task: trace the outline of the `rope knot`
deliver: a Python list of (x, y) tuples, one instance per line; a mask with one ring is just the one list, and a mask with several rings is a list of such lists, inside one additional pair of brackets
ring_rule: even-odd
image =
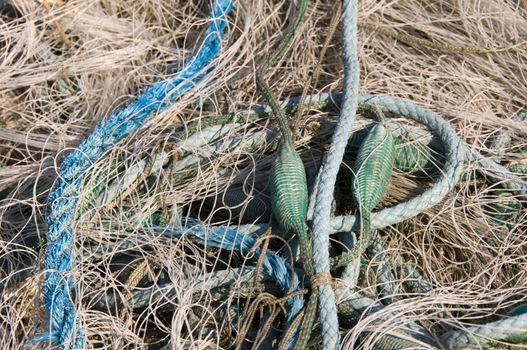
[(310, 280), (311, 286), (313, 290), (317, 288), (322, 285), (330, 285), (334, 290), (338, 288), (339, 288), (340, 284), (337, 280), (334, 280), (330, 272), (322, 272), (312, 276)]

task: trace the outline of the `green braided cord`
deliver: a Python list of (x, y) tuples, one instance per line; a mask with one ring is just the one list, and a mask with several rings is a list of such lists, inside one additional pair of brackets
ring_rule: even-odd
[(305, 313), (302, 322), (301, 329), (299, 334), (298, 339), (295, 345), (294, 350), (306, 349), (311, 338), (314, 329), (320, 329), (320, 325), (316, 326), (315, 323), (317, 321), (316, 314), (317, 306), (319, 297), (319, 293), (317, 289), (313, 289), (307, 305)]
[(259, 90), (262, 95), (269, 103), (274, 115), (278, 120), (283, 136), (283, 142), (292, 144), (292, 133), (286, 115), (265, 80), (264, 76), (268, 69), (278, 61), (286, 52), (293, 40), (296, 33), (296, 31), (303, 19), (307, 8), (308, 0), (301, 0), (299, 4), (299, 9), (295, 19), (285, 38), (269, 59), (264, 62), (256, 72), (256, 83)]
[(279, 46), (274, 52), (268, 60), (263, 64), (261, 68), (263, 71), (267, 70), (270, 66), (274, 65), (285, 53), (288, 49), (294, 38), (297, 30), (303, 19), (306, 11), (307, 10), (308, 0), (300, 0), (298, 6), (299, 6), (297, 15), (295, 18), (291, 27)]
[[(199, 277), (197, 282), (189, 286), (190, 291), (193, 295), (192, 302), (199, 303), (203, 298), (203, 291), (207, 291), (207, 300), (227, 300), (231, 298), (251, 298), (256, 296), (255, 292), (277, 293), (275, 284), (267, 284), (265, 275), (259, 274), (258, 286), (254, 287), (255, 267), (248, 266), (246, 267), (212, 272), (206, 275)], [(143, 289), (139, 288), (132, 290), (133, 297), (129, 302), (133, 310), (139, 310), (149, 306), (168, 301), (177, 302), (178, 290), (181, 288), (174, 288), (174, 283), (170, 282)], [(344, 328), (351, 328), (367, 314), (371, 314), (381, 309), (381, 305), (376, 306), (375, 301), (359, 296), (345, 300), (338, 304), (338, 314)], [(419, 342), (424, 342), (423, 338), (429, 343), (430, 341), (420, 328), (416, 325), (405, 330), (405, 336), (416, 337), (414, 341), (387, 334), (380, 335), (373, 349), (383, 350), (390, 349), (406, 349), (415, 348)], [(97, 292), (87, 294), (82, 301), (92, 309), (99, 310), (115, 310), (122, 302), (116, 293)], [(307, 346), (309, 341), (316, 340), (320, 334), (320, 324), (313, 322), (310, 330), (302, 329), (296, 347)], [(191, 323), (197, 325), (204, 320), (200, 317), (192, 317)], [(404, 347), (393, 348), (390, 344), (398, 344)]]
[(187, 137), (182, 140), (175, 139), (174, 141), (177, 141), (176, 148), (181, 149), (182, 152), (190, 152), (194, 151), (199, 150), (203, 147), (207, 146), (214, 141), (218, 140), (221, 142), (223, 138), (230, 136), (243, 126), (242, 124), (238, 123), (230, 123), (226, 124), (220, 124), (206, 127), (199, 132), (194, 133)]
[[(236, 151), (247, 153), (252, 153), (269, 143), (268, 140), (274, 140), (274, 131), (270, 130), (256, 132), (250, 137), (246, 138), (234, 137), (229, 141), (211, 146), (212, 150), (211, 154), (207, 156), (198, 155), (191, 153), (176, 163), (175, 171), (172, 180), (174, 184), (179, 184), (197, 175), (199, 171), (202, 171), (212, 164), (215, 159), (224, 154), (232, 154), (227, 159), (237, 159)], [(124, 176), (130, 179), (136, 178), (144, 170), (140, 167), (132, 166), (120, 176), (116, 179), (104, 191), (113, 195), (100, 194), (101, 205), (105, 205), (110, 200), (125, 189), (122, 185)], [(156, 154), (151, 172), (157, 172), (166, 164), (170, 158), (165, 150), (160, 150)], [(199, 142), (209, 142), (213, 140), (203, 137), (207, 134), (218, 135), (215, 133), (208, 133), (206, 129), (202, 131), (206, 134), (199, 133), (198, 139), (203, 138), (205, 139)], [(90, 256), (98, 257), (101, 254), (95, 254), (89, 251)], [(159, 222), (159, 218), (153, 218), (153, 222)], [(124, 229), (130, 231), (134, 231), (133, 227)], [(122, 162), (118, 167), (122, 167), (126, 162)], [(113, 219), (109, 221), (115, 223)]]
[(335, 259), (330, 259), (330, 264), (333, 269), (338, 267), (347, 265), (360, 256), (370, 244), (373, 238), (371, 230), (371, 212), (380, 201), (382, 197), (385, 193), (391, 177), (395, 155), (395, 141), (392, 133), (383, 121), (372, 128), (360, 147), (353, 168), (354, 176), (352, 184), (353, 196), (354, 203), (359, 209), (361, 217), (361, 230), (363, 237), (352, 252), (343, 254)]
[(263, 73), (258, 70), (256, 73), (256, 83), (259, 90), (263, 97), (268, 101), (270, 105), (274, 115), (277, 119), (281, 130), (282, 136), (282, 142), (285, 144), (293, 145), (292, 132), (286, 115), (284, 111), (281, 107), (268, 86), (263, 77)]
[(330, 270), (333, 271), (338, 269), (342, 267), (348, 266), (350, 264), (358, 258), (359, 258), (362, 253), (361, 248), (356, 247), (356, 248), (348, 252), (343, 253), (337, 256), (331, 257), (330, 258)]
[(307, 204), (308, 200), (307, 183), (305, 172), (302, 161), (297, 153), (293, 150), (291, 145), (284, 143), (279, 150), (271, 172), (271, 187), (272, 209), (277, 220), (285, 231), (297, 234), (300, 243), (302, 259), (307, 272), (310, 276), (313, 273), (309, 251), (305, 251), (309, 246), (308, 230), (305, 220), (307, 213)]
[[(105, 191), (96, 198), (93, 207), (96, 208), (103, 208), (108, 205), (114, 205), (116, 200), (121, 199), (130, 191), (136, 188), (145, 180), (155, 167), (156, 171), (158, 170), (168, 162), (168, 156), (166, 153), (156, 152), (155, 154), (147, 156), (136, 163), (132, 163), (129, 167), (125, 167), (125, 170), (116, 176), (111, 183), (107, 184)], [(162, 155), (165, 157), (160, 157)]]
[[(188, 287), (193, 295), (192, 301), (197, 304), (203, 297), (203, 290), (208, 291), (208, 300), (226, 300), (230, 297), (241, 298), (251, 298), (256, 296), (254, 292), (261, 291), (270, 293), (276, 291), (276, 285), (266, 283), (265, 275), (260, 275), (257, 287), (252, 286), (255, 275), (255, 267), (246, 267), (212, 272), (199, 278), (197, 282)], [(381, 305), (375, 306), (375, 301), (359, 296), (342, 301), (338, 306), (338, 313), (344, 327), (351, 328), (366, 315), (382, 309)], [(173, 283), (157, 285), (146, 289), (135, 289), (132, 293), (133, 297), (130, 301), (131, 306), (136, 310), (170, 300), (175, 302), (178, 295), (178, 288), (174, 288)], [(389, 349), (406, 349), (415, 348), (417, 343), (425, 341), (431, 343), (426, 334), (417, 325), (409, 326), (406, 336), (416, 337), (414, 341), (387, 334), (381, 334), (373, 349), (385, 350)], [(117, 306), (116, 301), (119, 300), (115, 293), (97, 292), (86, 295), (83, 302), (96, 310), (114, 310)], [(309, 341), (319, 336), (320, 332), (319, 324), (313, 323), (309, 332), (303, 327), (296, 347), (307, 346)], [(390, 344), (404, 345), (403, 347), (393, 348)], [(201, 322), (202, 318), (196, 317), (194, 321)]]
[[(256, 82), (258, 89), (262, 95), (269, 103), (274, 115), (278, 120), (282, 135), (282, 142), (280, 147), (271, 172), (271, 189), (272, 211), (282, 228), (291, 233), (295, 233), (298, 237), (301, 255), (306, 272), (310, 276), (314, 273), (311, 257), (311, 249), (306, 221), (308, 201), (306, 173), (301, 159), (293, 146), (292, 132), (285, 112), (277, 101), (264, 78), (266, 71), (279, 60), (289, 47), (302, 20), (306, 11), (308, 0), (300, 0), (299, 9), (296, 17), (286, 37), (269, 59), (256, 71)], [(316, 304), (309, 302), (310, 307), (306, 310), (302, 325), (302, 329), (310, 330), (316, 311)], [(302, 337), (298, 339), (299, 346), (295, 346), (295, 349), (305, 349), (303, 345), (309, 339), (309, 335), (303, 330)]]
[[(228, 114), (208, 116), (196, 121), (189, 122), (185, 127), (185, 130), (178, 132), (175, 137), (176, 141), (180, 141), (185, 139), (187, 134), (191, 135), (204, 128), (216, 125), (220, 125), (230, 123), (238, 123), (245, 124), (257, 121), (263, 118), (268, 118), (272, 117), (273, 111), (270, 105), (260, 105), (262, 106), (256, 107), (233, 114)], [(305, 101), (303, 105), (306, 109), (329, 110), (337, 107), (332, 101), (328, 100), (323, 101)], [(292, 115), (298, 108), (300, 101), (299, 97), (292, 97), (278, 103), (287, 115)]]
[[(158, 212), (154, 212), (150, 214), (143, 215), (139, 218), (135, 218), (137, 213), (130, 208), (122, 207), (116, 207), (112, 212), (112, 217), (103, 217), (98, 221), (102, 225), (106, 225), (107, 228), (118, 235), (118, 232), (123, 231), (129, 233), (135, 232), (139, 229), (141, 229), (161, 226), (168, 224), (169, 220), (162, 214)], [(183, 212), (180, 208), (179, 211)]]

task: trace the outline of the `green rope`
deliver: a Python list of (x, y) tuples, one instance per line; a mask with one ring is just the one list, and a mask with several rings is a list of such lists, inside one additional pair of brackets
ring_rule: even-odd
[[(285, 112), (274, 96), (264, 77), (269, 68), (277, 62), (286, 52), (293, 40), (297, 29), (302, 21), (306, 11), (308, 0), (301, 0), (299, 4), (299, 10), (288, 33), (283, 41), (267, 61), (262, 64), (256, 73), (256, 82), (258, 89), (262, 95), (269, 103), (274, 115), (278, 121), (282, 135), (282, 140), (271, 173), (271, 187), (272, 211), (277, 220), (284, 230), (297, 235), (300, 247), (301, 258), (308, 276), (312, 276), (314, 272), (311, 256), (311, 247), (306, 220), (308, 203), (307, 182), (305, 170), (301, 158), (294, 148), (293, 143), (293, 135)], [(295, 349), (305, 349), (309, 340), (311, 328), (315, 318), (317, 300), (317, 295), (315, 291), (312, 295), (305, 313), (300, 333)]]

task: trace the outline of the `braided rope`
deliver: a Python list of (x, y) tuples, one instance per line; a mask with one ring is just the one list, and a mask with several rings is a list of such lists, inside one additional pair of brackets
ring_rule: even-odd
[[(336, 178), (355, 119), (358, 103), (359, 77), (359, 67), (357, 51), (357, 31), (358, 13), (356, 0), (344, 0), (342, 9), (341, 22), (343, 54), (343, 62), (345, 71), (343, 86), (344, 94), (342, 104), (341, 117), (336, 127), (326, 160), (320, 171), (320, 176), (315, 186), (317, 188), (312, 229), (313, 239), (313, 261), (316, 274), (330, 273), (329, 244), (329, 234), (327, 230), (330, 222), (331, 206)], [(321, 323), (324, 349), (338, 349), (340, 340), (338, 317), (334, 291), (329, 283), (321, 283), (318, 288), (320, 294), (319, 301), (319, 313)]]
[[(359, 104), (369, 108), (380, 107), (386, 112), (404, 116), (424, 125), (436, 136), (444, 151), (445, 161), (441, 174), (432, 187), (420, 195), (408, 201), (372, 214), (372, 228), (381, 229), (387, 226), (396, 224), (413, 217), (439, 203), (454, 187), (460, 179), (464, 164), (468, 162), (478, 162), (483, 171), (488, 172), (490, 176), (502, 181), (508, 180), (501, 185), (509, 188), (519, 190), (523, 195), (527, 194), (527, 183), (499, 164), (464, 145), (452, 127), (438, 114), (426, 108), (416, 105), (410, 101), (395, 97), (364, 94), (359, 94)], [(324, 230), (332, 234), (339, 232), (356, 231), (359, 225), (359, 217), (354, 215), (332, 217)], [(341, 92), (317, 94), (306, 98), (311, 105), (324, 106), (332, 105), (339, 107), (343, 96)], [(320, 187), (315, 186), (313, 192), (310, 196), (310, 208), (308, 212), (308, 220), (314, 219), (313, 208), (314, 198), (317, 198)], [(293, 106), (298, 102), (299, 98), (290, 98), (281, 104), (286, 107)], [(250, 113), (265, 113), (266, 109), (253, 109)], [(316, 183), (320, 183), (322, 172), (318, 173)], [(265, 230), (266, 225), (261, 225), (259, 230)]]
[(449, 350), (468, 349), (482, 349), (495, 348), (497, 342), (502, 341), (508, 341), (514, 343), (527, 341), (527, 314), (522, 314), (517, 316), (477, 326), (470, 327), (466, 330), (454, 331), (449, 331), (441, 336), (441, 342), (444, 347)]
[[(245, 255), (251, 254), (252, 259), (257, 260), (262, 251), (258, 246), (258, 240), (244, 233), (245, 230), (238, 227), (233, 228), (226, 226), (208, 226), (197, 221), (191, 218), (186, 218), (185, 226), (181, 229), (174, 230), (164, 234), (173, 237), (191, 236), (194, 239), (208, 248), (216, 248), (239, 252)], [(265, 271), (277, 284), (282, 290), (284, 295), (294, 292), (299, 290), (299, 280), (294, 270), (290, 270), (289, 266), (285, 259), (273, 252), (267, 249), (262, 265)], [(298, 314), (302, 309), (304, 304), (302, 295), (296, 294), (287, 299), (287, 303), (288, 314), (286, 319), (286, 323), (289, 328)]]
[[(87, 300), (91, 307), (98, 310), (108, 310), (116, 308), (119, 302), (127, 302), (135, 308), (143, 308), (160, 302), (164, 300), (176, 300), (180, 293), (182, 284), (184, 290), (188, 291), (193, 294), (211, 290), (216, 288), (229, 287), (233, 285), (242, 285), (250, 283), (254, 281), (256, 275), (254, 266), (243, 266), (245, 267), (215, 271), (199, 276), (193, 276), (186, 281), (178, 281), (178, 287), (175, 287), (173, 281), (160, 283), (151, 287), (135, 289), (130, 293), (132, 297), (128, 300), (122, 298), (116, 293), (109, 293), (105, 290), (98, 290), (84, 297)], [(268, 276), (260, 275), (257, 281), (262, 283), (269, 280)]]
[[(321, 295), (319, 304), (325, 348), (337, 348), (339, 340), (337, 315), (334, 294), (329, 284), (331, 280), (329, 273), (329, 233), (336, 231), (347, 231), (356, 228), (358, 221), (356, 216), (330, 218), (330, 210), (335, 180), (354, 119), (359, 99), (367, 105), (381, 106), (387, 111), (407, 116), (426, 125), (443, 141), (447, 160), (441, 177), (432, 188), (421, 195), (408, 201), (374, 214), (371, 225), (378, 228), (394, 224), (412, 217), (440, 202), (459, 180), (465, 160), (477, 161), (494, 175), (509, 180), (505, 186), (527, 192), (527, 184), (518, 181), (503, 167), (463, 145), (453, 130), (439, 115), (404, 100), (385, 96), (374, 97), (358, 95), (359, 72), (356, 51), (356, 39), (357, 17), (356, 1), (344, 0), (343, 15), (344, 59), (345, 71), (342, 116), (337, 126), (329, 154), (317, 180), (313, 224), (314, 237), (313, 257), (317, 274), (324, 277), (314, 283)], [(83, 172), (112, 146), (124, 137), (135, 132), (153, 112), (164, 109), (180, 94), (193, 87), (196, 82), (204, 76), (203, 70), (220, 50), (221, 32), (226, 26), (226, 16), (233, 6), (229, 1), (219, 0), (214, 5), (212, 22), (203, 46), (195, 57), (186, 65), (184, 70), (170, 79), (157, 83), (139, 95), (136, 101), (105, 119), (81, 145), (65, 159), (60, 169), (59, 178), (50, 197), (50, 206), (48, 242), (44, 267), (49, 270), (44, 283), (44, 302), (51, 315), (51, 331), (39, 339), (59, 343), (65, 348), (84, 346), (84, 339), (80, 329), (74, 335), (75, 317), (74, 304), (68, 295), (73, 283), (71, 272), (73, 265), (72, 249), (74, 232), (71, 224), (77, 202), (77, 189), (81, 184)], [(300, 302), (291, 301), (288, 323), (292, 322), (298, 314)], [(231, 243), (238, 249), (243, 251), (248, 247), (235, 239)], [(282, 288), (291, 288), (289, 282), (282, 282)], [(229, 249), (221, 243), (213, 243), (224, 249)]]
[[(500, 180), (506, 179), (504, 186), (521, 190), (523, 194), (527, 193), (527, 183), (493, 160), (473, 151), (462, 142), (452, 127), (438, 114), (426, 108), (418, 106), (412, 102), (404, 99), (387, 96), (359, 94), (360, 107), (364, 106), (370, 109), (374, 107), (381, 107), (384, 111), (404, 116), (423, 124), (438, 138), (433, 140), (441, 145), (445, 153), (445, 164), (437, 181), (428, 191), (410, 201), (372, 214), (372, 227), (378, 229), (404, 221), (432, 207), (440, 202), (448, 192), (452, 190), (459, 180), (465, 162), (475, 161), (494, 178)], [(355, 230), (359, 227), (357, 215), (331, 217), (327, 230), (330, 234)], [(342, 99), (342, 92), (324, 93), (308, 96), (306, 106), (315, 106), (319, 108), (324, 108), (330, 106), (339, 107)], [(264, 116), (270, 112), (270, 107), (264, 106), (254, 108), (241, 113), (241, 117), (246, 116)], [(313, 219), (313, 208), (318, 189), (316, 185), (310, 197), (310, 207), (308, 211), (308, 221)], [(281, 104), (282, 108), (290, 108), (296, 106), (299, 102), (298, 96), (284, 100)], [(266, 225), (262, 224), (256, 226), (260, 230), (266, 230)], [(320, 182), (321, 171), (317, 175), (316, 183)]]
[(227, 24), (226, 18), (232, 7), (230, 0), (216, 0), (213, 6), (211, 20), (203, 43), (197, 54), (185, 66), (182, 71), (167, 79), (156, 83), (139, 94), (133, 103), (116, 111), (102, 121), (86, 139), (70, 154), (63, 160), (55, 186), (49, 197), (50, 209), (48, 217), (48, 244), (43, 267), (48, 270), (43, 285), (43, 302), (50, 315), (50, 331), (38, 337), (35, 341), (47, 341), (58, 344), (63, 348), (83, 348), (85, 343), (82, 329), (76, 329), (75, 307), (70, 297), (70, 291), (73, 286), (72, 268), (74, 264), (73, 247), (73, 231), (72, 223), (78, 200), (78, 189), (82, 182), (82, 174), (110, 148), (127, 135), (133, 134), (153, 113), (165, 109), (180, 95), (194, 86), (206, 73), (206, 68), (220, 51), (222, 34)]
[[(386, 96), (361, 95), (360, 99), (365, 105), (379, 106), (389, 112), (405, 116), (427, 126), (441, 141), (445, 152), (445, 163), (440, 176), (433, 186), (420, 195), (393, 207), (384, 209), (379, 212), (372, 213), (372, 228), (381, 228), (407, 220), (436, 205), (451, 191), (459, 180), (462, 174), (466, 151), (455, 131), (444, 119), (434, 112), (402, 99)], [(331, 222), (331, 231), (348, 231), (356, 228), (359, 218), (355, 215), (333, 218)]]

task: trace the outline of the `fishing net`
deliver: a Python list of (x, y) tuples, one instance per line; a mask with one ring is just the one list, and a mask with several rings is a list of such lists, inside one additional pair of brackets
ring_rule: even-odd
[[(254, 72), (280, 43), (297, 10), (290, 2), (235, 1), (219, 56), (214, 59), (211, 72), (162, 112), (156, 113), (132, 136), (119, 141), (83, 174), (74, 219), (74, 302), (78, 319), (90, 348), (157, 349), (275, 348), (284, 334), (291, 300), (269, 272), (296, 269), (281, 275), (302, 296), (308, 283), (298, 268), (296, 241), (276, 228), (264, 229), (272, 219), (269, 178), (281, 133), (256, 88)], [(63, 159), (108, 115), (147, 87), (181, 69), (200, 48), (209, 21), (210, 1), (146, 0), (141, 1), (21, 0), (0, 2), (0, 247), (0, 349), (53, 348), (49, 343), (35, 344), (30, 341), (49, 329), (49, 317), (42, 305), (43, 260), (46, 246), (48, 198)], [(343, 301), (360, 296), (371, 301), (341, 316), (342, 348), (374, 348), (384, 334), (398, 335), (411, 322), (438, 338), (445, 332), (501, 320), (527, 302), (527, 260), (525, 196), (507, 188), (508, 179), (489, 175), (478, 162), (468, 162), (461, 180), (442, 202), (410, 219), (379, 230), (352, 277), (341, 267), (334, 273), (340, 289), (358, 283), (356, 289), (338, 294)], [(394, 2), (368, 0), (359, 2), (359, 51), (361, 93), (382, 94), (406, 99), (443, 115), (466, 145), (514, 172), (519, 180), (527, 180), (525, 96), (527, 89), (527, 3), (523, 1), (445, 1), (426, 3), (414, 0)], [(309, 190), (313, 188), (340, 111), (338, 103), (311, 98), (322, 93), (336, 93), (342, 90), (341, 29), (330, 37), (332, 17), (339, 14), (332, 2), (312, 1), (288, 53), (267, 72), (267, 81), (280, 102), (290, 99), (286, 110), (294, 125), (294, 144), (304, 162)], [(393, 206), (429, 189), (444, 167), (443, 146), (428, 129), (402, 116), (390, 115), (388, 126), (395, 135), (396, 162), (388, 190), (376, 210)], [(353, 164), (361, 141), (373, 125), (372, 115), (361, 113), (339, 172), (332, 211), (335, 216), (357, 214), (352, 198)], [(242, 241), (228, 242), (211, 243), (207, 229), (203, 237), (175, 233), (201, 225), (224, 228), (224, 233), (243, 224), (254, 246), (237, 249)], [(332, 236), (330, 250), (333, 256), (350, 250), (354, 243), (348, 231)], [(458, 52), (458, 46), (483, 48), (491, 53)], [(309, 345), (320, 347), (320, 333), (314, 331)], [(305, 108), (297, 107), (307, 85)]]

